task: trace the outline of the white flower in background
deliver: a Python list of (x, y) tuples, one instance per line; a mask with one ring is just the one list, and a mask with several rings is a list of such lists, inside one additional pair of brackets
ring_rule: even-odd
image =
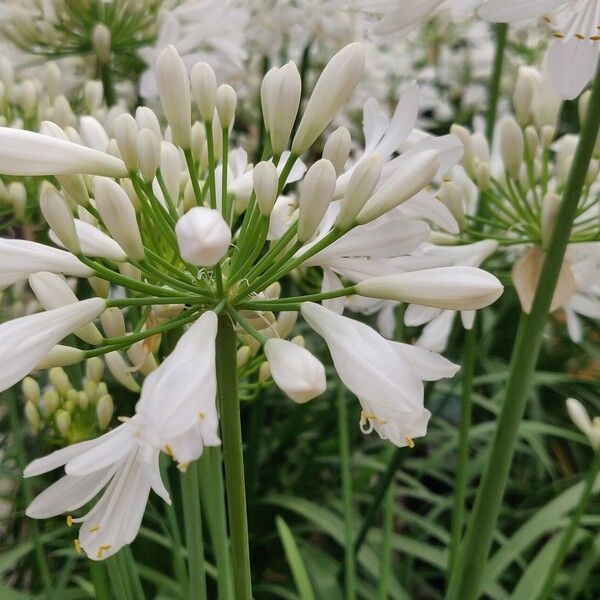
[(479, 16), (487, 20), (497, 22), (513, 22), (535, 17), (543, 17), (553, 31), (553, 40), (547, 53), (546, 64), (551, 84), (557, 93), (565, 99), (572, 99), (578, 96), (593, 77), (600, 54), (600, 0), (540, 0), (527, 2), (520, 0), (488, 0), (478, 11)]
[(161, 27), (154, 47), (145, 47), (140, 49), (139, 54), (149, 68), (141, 75), (139, 87), (140, 97), (149, 100), (157, 98), (156, 80), (152, 71), (159, 53), (172, 44), (177, 50), (188, 70), (199, 61), (206, 62), (226, 80), (241, 74), (246, 55), (245, 42), (248, 11), (240, 0), (195, 0), (181, 3), (166, 14)]
[(397, 446), (411, 446), (413, 438), (425, 435), (430, 413), (423, 405), (423, 382), (453, 376), (459, 368), (439, 355), (407, 345), (387, 340), (367, 325), (340, 315), (314, 303), (304, 303), (301, 310), (303, 316), (310, 326), (325, 339), (331, 353), (335, 368), (344, 384), (357, 396), (362, 407), (360, 425), (363, 432), (377, 431), (382, 439), (388, 439)]
[(600, 417), (595, 417), (591, 420), (587, 411), (583, 405), (577, 399), (569, 398), (566, 402), (567, 411), (572, 421), (581, 431), (587, 438), (590, 444), (595, 451), (600, 450)]
[(105, 310), (105, 300), (98, 298), (92, 298), (51, 310), (19, 318), (0, 324), (0, 361), (3, 366), (0, 376), (0, 391), (4, 391), (16, 383), (33, 370), (36, 366), (53, 348), (59, 342), (70, 334), (88, 324), (99, 316)]
[(212, 446), (220, 445), (216, 404), (215, 344), (217, 321), (215, 313), (209, 311), (203, 314), (180, 339), (175, 349), (157, 370), (153, 371), (145, 380), (135, 415), (110, 432), (96, 439), (72, 445), (31, 463), (23, 473), (28, 478), (64, 466), (66, 475), (36, 497), (26, 511), (31, 518), (46, 518), (79, 509), (104, 489), (103, 494), (88, 514), (76, 519), (68, 516), (68, 523), (81, 523), (80, 534), (76, 544), (93, 560), (105, 559), (133, 540), (138, 532), (145, 509), (150, 489), (170, 504), (170, 498), (161, 479), (159, 464), (160, 451), (164, 451), (179, 462), (179, 467), (184, 470), (187, 462), (199, 458), (205, 445)]

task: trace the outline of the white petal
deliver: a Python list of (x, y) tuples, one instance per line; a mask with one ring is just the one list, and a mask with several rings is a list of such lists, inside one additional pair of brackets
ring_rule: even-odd
[(512, 22), (540, 16), (544, 15), (553, 10), (561, 5), (566, 3), (566, 0), (488, 0), (478, 11), (478, 15), (483, 19), (494, 22)]
[(396, 342), (392, 342), (397, 351), (410, 363), (421, 378), (425, 381), (436, 381), (443, 378), (452, 378), (460, 368), (460, 367), (439, 354), (426, 349), (406, 344)]
[(576, 98), (583, 90), (593, 77), (600, 54), (600, 45), (597, 41), (593, 43), (573, 37), (565, 42), (556, 40), (551, 44), (546, 57), (546, 64), (549, 81), (555, 92), (563, 98), (569, 100)]

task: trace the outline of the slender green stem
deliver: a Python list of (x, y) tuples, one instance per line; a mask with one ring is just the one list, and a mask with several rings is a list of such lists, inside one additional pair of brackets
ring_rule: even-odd
[(160, 169), (156, 173), (156, 178), (163, 195), (167, 204), (171, 217), (176, 221), (178, 217), (177, 207), (175, 205), (167, 187)]
[[(382, 526), (382, 541), (380, 555), (380, 566), (378, 590), (378, 600), (387, 600), (389, 596), (389, 582), (391, 571), (391, 566), (393, 553), (392, 544), (392, 538), (394, 522), (394, 509), (395, 487), (392, 481), (384, 498), (383, 512), (384, 516)], [(394, 449), (391, 445), (387, 450), (387, 462), (391, 461), (394, 454)]]
[(121, 564), (131, 588), (131, 593), (136, 600), (144, 600), (145, 596), (139, 575), (139, 574), (130, 546), (125, 546), (118, 554)]
[(453, 506), (451, 524), (451, 538), (449, 551), (448, 574), (452, 573), (458, 554), (458, 549), (462, 538), (467, 487), (467, 479), (469, 455), (469, 433), (471, 425), (473, 382), (475, 370), (475, 359), (477, 351), (476, 345), (477, 339), (476, 323), (471, 329), (466, 331), (463, 353), (462, 368), (461, 408), (458, 438), (458, 447), (457, 466), (455, 478)]
[(356, 596), (356, 571), (354, 547), (354, 515), (352, 503), (352, 488), (350, 448), (346, 391), (342, 383), (338, 380), (337, 389), (338, 429), (342, 491), (342, 498), (344, 510), (345, 533), (344, 559), (345, 600), (353, 600)]
[(484, 569), (500, 509), (514, 451), (519, 428), (522, 419), (542, 341), (542, 336), (570, 234), (577, 207), (600, 126), (600, 69), (597, 69), (587, 113), (562, 199), (554, 230), (545, 257), (530, 315), (522, 314), (513, 351), (503, 403), (490, 453), (478, 491), (470, 522), (448, 587), (447, 600), (473, 600), (478, 596)]
[[(192, 153), (190, 149), (189, 149), (184, 152), (185, 158), (192, 185), (196, 202), (197, 205), (202, 206), (203, 202), (203, 195), (200, 189), (198, 179), (198, 173)], [(214, 177), (214, 164), (213, 165), (213, 179)], [(212, 161), (214, 162), (214, 156)]]
[(232, 206), (229, 206), (227, 185), (228, 183), (228, 160), (229, 138), (229, 129), (226, 127), (222, 127), (222, 162), (221, 185), (221, 203), (223, 216), (227, 223), (231, 226)]
[(538, 600), (547, 600), (551, 595), (555, 580), (568, 553), (582, 518), (585, 514), (591, 498), (593, 494), (594, 486), (600, 470), (600, 452), (596, 451), (592, 462), (588, 471), (584, 487), (576, 509), (572, 516), (568, 527), (563, 533), (562, 538), (544, 581)]
[(94, 589), (95, 599), (98, 600), (110, 600), (111, 598), (109, 584), (106, 575), (106, 566), (100, 561), (89, 560), (88, 562), (90, 577)]
[[(8, 389), (4, 394), (4, 398), (8, 404), (11, 427), (13, 434), (14, 445), (18, 467), (22, 472), (27, 464), (24, 441), (24, 425), (19, 414), (19, 404), (14, 389)], [(53, 596), (53, 587), (52, 580), (43, 545), (40, 535), (39, 523), (35, 520), (30, 521), (33, 538), (36, 561), (41, 578), (46, 598), (50, 600)], [(26, 505), (30, 504), (33, 498), (31, 483), (30, 479), (24, 478), (21, 481), (23, 496)]]
[(227, 533), (227, 522), (225, 510), (225, 497), (222, 464), (222, 455), (220, 447), (206, 447), (200, 463), (200, 490), (216, 562), (217, 572), (218, 596), (219, 600), (234, 600), (232, 568), (231, 563), (231, 558)]
[(217, 208), (217, 206), (215, 172), (215, 160), (214, 143), (212, 126), (212, 122), (205, 122), (207, 146), (208, 152), (208, 176), (210, 196), (210, 206), (213, 210)]
[(103, 85), (103, 89), (105, 101), (108, 107), (112, 107), (116, 102), (117, 98), (115, 90), (111, 67), (111, 62), (102, 65), (100, 72), (100, 77)]
[(331, 299), (356, 294), (356, 286), (353, 285), (328, 292), (318, 293), (299, 296), (292, 296), (280, 299), (268, 300), (259, 302), (251, 301), (246, 302), (242, 306), (247, 309), (266, 310), (278, 310), (278, 306), (292, 304), (301, 304), (304, 302), (319, 302), (323, 300)]
[(248, 530), (244, 475), (243, 455), (240, 410), (237, 387), (237, 363), (236, 337), (231, 318), (228, 314), (220, 314), (216, 345), (216, 354), (217, 376), (221, 431), (223, 446), (231, 545), (232, 549), (235, 596), (236, 600), (251, 600), (252, 596)]
[(125, 298), (109, 300), (105, 303), (107, 307), (124, 307), (140, 305), (165, 304), (193, 304), (206, 303), (209, 299), (208, 297), (199, 295), (185, 295), (183, 296), (157, 297), (147, 297)]
[(267, 338), (261, 334), (253, 327), (249, 324), (247, 320), (242, 317), (236, 310), (229, 306), (227, 310), (231, 314), (232, 318), (236, 321), (253, 337), (260, 343), (263, 344), (267, 342)]
[(206, 585), (203, 536), (198, 473), (198, 461), (194, 461), (188, 467), (187, 472), (181, 474), (180, 478), (181, 486), (185, 535), (187, 551), (190, 583), (189, 588), (189, 600), (206, 600), (207, 596)]
[(119, 560), (116, 554), (107, 559), (104, 563), (106, 566), (108, 571), (113, 593), (116, 600), (133, 600), (128, 584), (123, 575)]
[(494, 26), (496, 38), (496, 43), (494, 64), (489, 93), (489, 99), (488, 110), (486, 116), (486, 137), (491, 144), (493, 137), (497, 111), (498, 101), (500, 95), (501, 79), (503, 68), (505, 48), (508, 29), (508, 25), (504, 23), (499, 23)]

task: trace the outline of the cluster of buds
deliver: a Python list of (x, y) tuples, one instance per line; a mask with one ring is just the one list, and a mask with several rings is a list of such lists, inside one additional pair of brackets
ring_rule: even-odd
[[(514, 116), (506, 115), (498, 122), (496, 130), (497, 148), (492, 153), (484, 136), (455, 125), (452, 130), (464, 143), (463, 171), (441, 191), (440, 197), (455, 214), (459, 214), (463, 225), (461, 237), (464, 241), (490, 239), (511, 250), (512, 258), (518, 252), (512, 275), (523, 309), (529, 313), (541, 270), (545, 251), (550, 243), (562, 196), (578, 142), (578, 135), (569, 134), (556, 139), (557, 122), (562, 102), (548, 84), (545, 76), (530, 67), (521, 67), (513, 96)], [(590, 303), (598, 301), (600, 290), (600, 223), (597, 212), (600, 199), (600, 138), (587, 174), (570, 239), (570, 244), (552, 304), (552, 311), (562, 306), (568, 310), (571, 303), (576, 312), (597, 318), (600, 313)], [(480, 191), (479, 207), (475, 201), (470, 207), (460, 200), (466, 198), (464, 171)], [(584, 93), (579, 100), (580, 121), (584, 121), (590, 94)], [(585, 254), (576, 247), (585, 248)]]
[(22, 383), (22, 392), (25, 404), (24, 414), (32, 429), (36, 434), (41, 435), (52, 445), (63, 446), (93, 438), (106, 430), (111, 422), (114, 410), (113, 400), (103, 380), (103, 361), (99, 358), (91, 358), (86, 363), (86, 374), (82, 384), (82, 389), (75, 389), (64, 369), (57, 367), (48, 370), (48, 384), (41, 390), (37, 381), (31, 377), (25, 378)]

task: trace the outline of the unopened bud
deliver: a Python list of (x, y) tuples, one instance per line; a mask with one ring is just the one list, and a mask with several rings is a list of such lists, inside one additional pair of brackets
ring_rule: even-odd
[(231, 240), (231, 231), (219, 211), (203, 207), (194, 207), (178, 220), (175, 229), (181, 256), (186, 261), (197, 266), (212, 266), (218, 263), (227, 253)]
[(154, 178), (160, 163), (161, 148), (160, 139), (151, 129), (144, 128), (140, 130), (137, 139), (137, 156), (140, 172), (145, 182), (151, 182)]
[(302, 347), (305, 347), (305, 341), (304, 336), (300, 335), (298, 335), (291, 339), (291, 341), (292, 343)]
[(541, 214), (541, 226), (542, 248), (547, 249), (556, 224), (556, 220), (560, 207), (561, 199), (555, 192), (548, 192), (543, 199)]
[(262, 384), (266, 383), (271, 377), (270, 367), (268, 362), (263, 362), (260, 366), (259, 370), (258, 383)]
[(536, 130), (534, 126), (528, 125), (525, 130), (525, 144), (527, 148), (530, 157), (532, 157), (536, 155), (540, 142), (539, 137)]
[(66, 249), (75, 254), (80, 253), (80, 244), (75, 225), (74, 217), (70, 207), (62, 195), (49, 182), (44, 181), (41, 186), (39, 202), (41, 211), (48, 225), (60, 240)]
[(100, 297), (107, 298), (109, 294), (110, 290), (110, 282), (106, 280), (95, 277), (89, 277), (88, 281), (91, 287), (95, 294)]
[(52, 389), (48, 389), (43, 395), (40, 401), (39, 407), (44, 417), (48, 417), (55, 413), (58, 408), (60, 404), (60, 399), (58, 393)]
[(181, 175), (181, 167), (180, 156), (178, 148), (171, 143), (162, 141), (161, 145), (160, 166), (161, 173), (168, 193), (175, 204), (179, 198)]
[(212, 122), (216, 105), (217, 93), (217, 84), (215, 74), (211, 66), (204, 62), (198, 62), (192, 69), (190, 75), (192, 92), (196, 103), (198, 107), (203, 120), (207, 122)]
[(250, 347), (246, 345), (238, 349), (237, 354), (237, 368), (239, 369), (246, 365), (250, 358)]
[(94, 113), (100, 109), (101, 109), (104, 101), (104, 88), (102, 82), (93, 80), (87, 82), (84, 88), (84, 100), (88, 113)]
[(269, 216), (277, 199), (278, 185), (278, 174), (275, 165), (270, 161), (261, 161), (255, 167), (253, 173), (253, 182), (256, 199), (260, 211), (263, 216)]
[(60, 367), (55, 367), (50, 370), (48, 376), (50, 382), (57, 391), (62, 394), (66, 394), (70, 390), (72, 389), (72, 386), (68, 376), (64, 370)]
[(69, 431), (71, 424), (71, 416), (68, 411), (64, 410), (58, 410), (55, 416), (55, 424), (60, 434), (64, 437), (66, 437)]
[(462, 159), (462, 164), (469, 175), (474, 175), (475, 163), (475, 159), (470, 132), (464, 127), (457, 124), (453, 124), (450, 129), (450, 133), (458, 137), (463, 145), (464, 151)]
[(216, 109), (223, 129), (230, 129), (234, 123), (237, 100), (236, 94), (234, 90), (230, 85), (222, 84), (217, 88), (216, 105)]
[(26, 401), (28, 401), (34, 404), (38, 404), (40, 397), (40, 390), (39, 385), (36, 380), (31, 377), (26, 377), (22, 382), (21, 386), (23, 395)]
[(103, 23), (99, 23), (95, 25), (92, 34), (92, 44), (96, 53), (99, 63), (103, 65), (110, 63), (111, 43), (111, 30)]
[(91, 381), (100, 382), (102, 379), (104, 371), (104, 363), (100, 357), (92, 357), (86, 361), (86, 379)]
[(34, 431), (38, 431), (40, 427), (41, 423), (40, 415), (35, 405), (30, 401), (28, 401), (25, 406), (24, 412), (27, 420), (33, 429)]
[(138, 384), (132, 376), (130, 367), (126, 362), (121, 353), (116, 350), (105, 355), (106, 364), (113, 377), (126, 388), (134, 392), (139, 392), (140, 388)]
[(116, 118), (115, 125), (115, 136), (121, 157), (130, 173), (138, 170), (137, 147), (138, 126), (132, 115), (128, 113), (123, 113)]
[(276, 322), (275, 328), (279, 338), (285, 339), (290, 334), (294, 327), (297, 321), (298, 315), (297, 311), (282, 311), (279, 315)]
[(506, 116), (499, 122), (499, 141), (501, 157), (506, 170), (512, 179), (518, 179), (523, 160), (524, 144), (523, 133), (519, 125), (512, 117)]
[(114, 406), (113, 401), (111, 396), (105, 393), (98, 401), (96, 408), (96, 414), (100, 430), (102, 431), (106, 429), (110, 423), (114, 412)]
[(27, 192), (23, 183), (19, 181), (14, 181), (9, 184), (8, 191), (9, 200), (12, 205), (17, 220), (21, 222), (24, 221), (27, 204)]
[(85, 357), (85, 352), (81, 349), (69, 346), (57, 345), (36, 365), (35, 369), (38, 370), (48, 369), (57, 366), (69, 366), (81, 362)]
[(536, 88), (537, 83), (531, 74), (530, 70), (521, 68), (519, 70), (513, 94), (513, 103), (518, 122), (524, 127), (529, 121), (534, 92)]
[(299, 212), (297, 237), (299, 242), (305, 243), (311, 239), (322, 220), (333, 197), (337, 176), (332, 163), (325, 159), (320, 159), (312, 165), (306, 174), (302, 183), (299, 199)]
[(125, 323), (123, 315), (120, 309), (116, 307), (108, 307), (100, 317), (100, 322), (107, 337), (114, 338), (122, 337), (126, 335)]
[(349, 157), (351, 148), (351, 137), (350, 133), (346, 127), (341, 126), (336, 129), (327, 139), (324, 146), (322, 157), (329, 160), (334, 166), (337, 176), (341, 173)]
[(458, 225), (460, 230), (464, 230), (466, 222), (462, 198), (462, 193), (460, 187), (450, 180), (442, 183), (437, 195), (439, 199), (453, 215)]

